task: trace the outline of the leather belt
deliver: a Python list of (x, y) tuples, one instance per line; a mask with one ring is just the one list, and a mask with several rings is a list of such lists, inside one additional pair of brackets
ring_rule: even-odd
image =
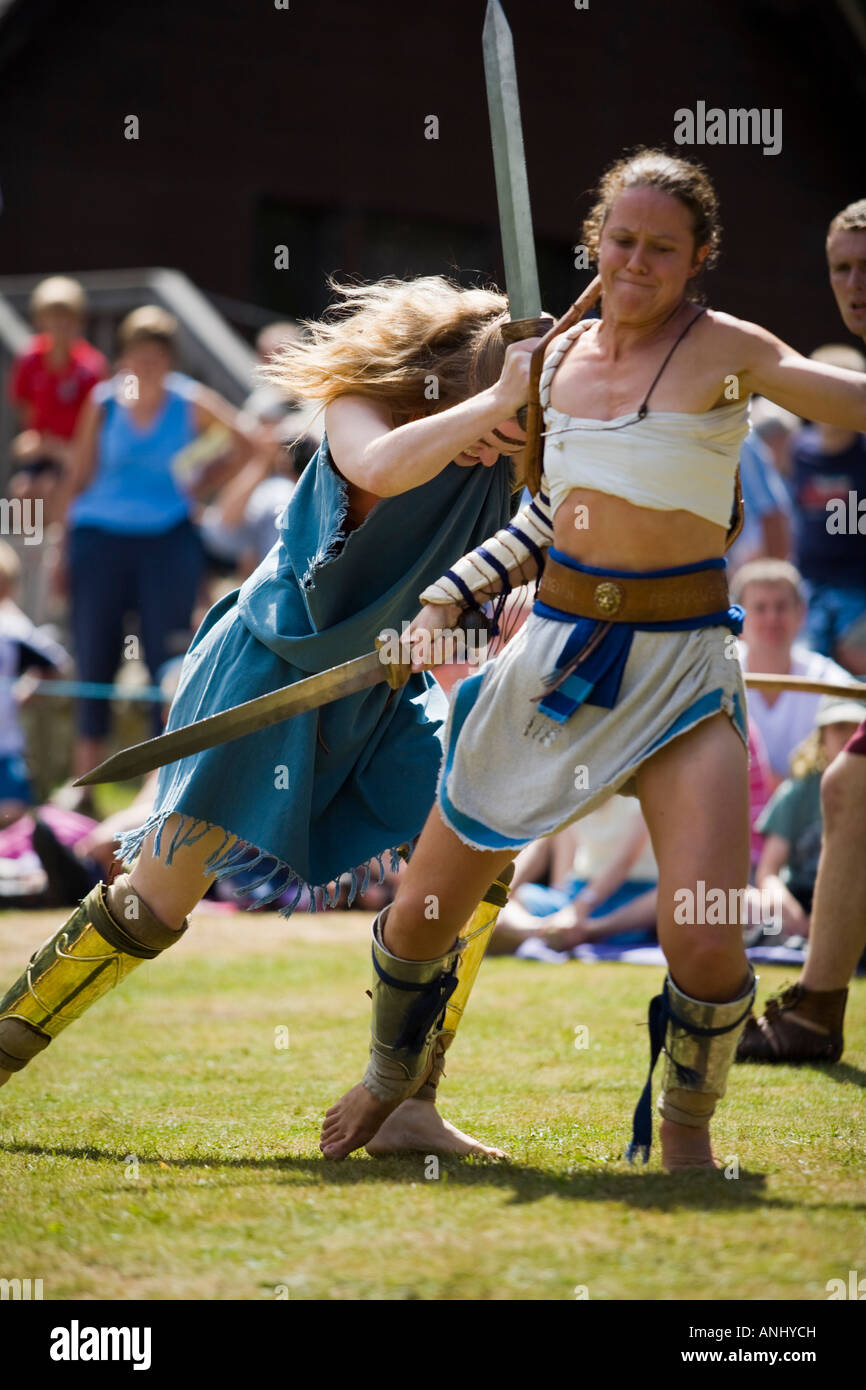
[(591, 574), (561, 564), (548, 554), (538, 592), (538, 600), (575, 616), (610, 622), (649, 623), (676, 621), (705, 617), (728, 608), (730, 603), (725, 569), (715, 568), (662, 577), (628, 577)]

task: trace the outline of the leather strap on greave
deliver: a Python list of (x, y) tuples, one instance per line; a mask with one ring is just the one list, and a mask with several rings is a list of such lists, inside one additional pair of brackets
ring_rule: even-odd
[(444, 1020), (447, 1003), (457, 986), (456, 965), (462, 946), (459, 942), (443, 957), (421, 962), (405, 960), (394, 956), (383, 946), (382, 931), (389, 909), (385, 908), (374, 921), (372, 952), (374, 974), (372, 995), (373, 1009), (370, 1059), (362, 1082), (372, 1094), (382, 1101), (401, 1100), (414, 1093), (430, 1071), (434, 1044)]
[(92, 890), (59, 930), (34, 953), (27, 968), (0, 1001), (0, 1069), (19, 1071), (58, 1034), (145, 960), (153, 959), (180, 938), (188, 924), (176, 931), (165, 926), (134, 893), (125, 874), (108, 887), (101, 882)]
[(664, 1050), (667, 1060), (658, 1108), (662, 1116), (678, 1123), (697, 1127), (705, 1124), (713, 1113), (716, 1103), (725, 1093), (727, 1075), (731, 1067), (739, 1038), (754, 1001), (757, 981), (750, 965), (747, 987), (735, 1000), (719, 1003), (698, 1001), (681, 992), (668, 975), (664, 983), (662, 993), (651, 1000), (649, 1008), (650, 1063), (647, 1081), (634, 1114), (632, 1139), (625, 1154), (630, 1163), (639, 1157), (648, 1162), (652, 1138), (652, 1075), (660, 1053)]

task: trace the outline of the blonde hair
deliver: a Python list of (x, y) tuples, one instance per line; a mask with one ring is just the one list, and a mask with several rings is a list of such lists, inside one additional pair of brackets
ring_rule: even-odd
[(41, 281), (34, 289), (31, 295), (29, 305), (31, 316), (35, 318), (43, 311), (50, 308), (63, 308), (81, 317), (86, 313), (87, 299), (83, 286), (77, 281), (69, 277), (61, 276), (51, 276)]
[(788, 561), (767, 557), (748, 562), (735, 572), (731, 582), (731, 596), (735, 603), (742, 603), (746, 588), (752, 584), (784, 584), (792, 588), (797, 603), (803, 603), (802, 578), (795, 566)]
[(792, 779), (799, 780), (809, 775), (823, 773), (829, 765), (831, 760), (824, 746), (822, 734), (824, 726), (819, 726), (814, 728), (791, 753), (789, 762)]
[(179, 322), (174, 316), (159, 306), (145, 305), (132, 311), (122, 321), (118, 330), (118, 344), (122, 352), (134, 344), (145, 343), (155, 343), (174, 355)]
[(838, 231), (866, 231), (866, 198), (851, 203), (834, 217), (829, 226), (827, 234), (827, 243)]
[(387, 403), (396, 417), (426, 414), (458, 403), (496, 379), (502, 362), (488, 380), (497, 356), (488, 338), (494, 323), (507, 318), (507, 301), (500, 293), (484, 289), (465, 289), (441, 276), (425, 276), (406, 281), (390, 278), (371, 284), (341, 284), (332, 278), (328, 285), (340, 297), (322, 320), (303, 323), (309, 335), (305, 342), (282, 344), (258, 374), (289, 396), (328, 403), (347, 393), (371, 396)]

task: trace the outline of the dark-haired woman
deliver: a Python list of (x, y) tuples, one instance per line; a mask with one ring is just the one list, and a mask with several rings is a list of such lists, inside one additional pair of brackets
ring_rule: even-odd
[[(749, 863), (746, 703), (733, 637), (741, 610), (729, 608), (723, 560), (750, 393), (758, 392), (797, 414), (858, 430), (866, 429), (866, 382), (860, 374), (812, 363), (759, 326), (701, 307), (689, 294), (696, 275), (715, 256), (719, 235), (715, 194), (703, 170), (660, 151), (643, 151), (608, 170), (584, 232), (602, 276), (603, 316), (552, 339), (541, 378), (545, 451), (534, 499), (510, 530), (490, 539), (424, 592), (416, 630), (455, 622), (460, 610), (545, 569), (532, 618), (501, 655), (459, 686), (451, 707), (438, 800), (392, 906), (376, 920), (373, 1044), (365, 1079), (327, 1113), (321, 1147), (330, 1158), (350, 1153), (401, 1098), (395, 1067), (423, 1072), (437, 1033), (432, 1003), (428, 1031), (405, 1027), (408, 982), (431, 997), (448, 986), (459, 949), (456, 930), (487, 883), (531, 840), (575, 821), (618, 791), (638, 795), (659, 866), (659, 936), (670, 971), (650, 1016), (653, 1055), (668, 1053), (660, 1100), (662, 1159), (667, 1169), (714, 1165), (708, 1129), (754, 995), (754, 975), (744, 956), (740, 920)], [(650, 1082), (637, 1109), (631, 1152), (648, 1156), (651, 1133)], [(439, 917), (424, 913), (433, 894)]]

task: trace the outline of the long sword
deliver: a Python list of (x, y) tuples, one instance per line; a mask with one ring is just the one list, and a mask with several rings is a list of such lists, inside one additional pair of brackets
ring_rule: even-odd
[[(79, 786), (126, 779), (141, 775), (190, 755), (231, 741), (302, 713), (311, 711), (344, 696), (385, 681), (394, 689), (399, 689), (409, 677), (410, 665), (387, 661), (381, 645), (377, 650), (276, 691), (116, 753), (77, 780)], [(798, 676), (756, 673), (743, 673), (747, 687), (774, 693), (790, 690), (866, 702), (866, 683), (821, 681)], [(463, 625), (471, 625), (477, 615), (464, 615)]]
[(503, 336), (508, 343), (545, 334), (554, 322), (549, 316), (543, 316), (534, 240), (512, 34), (499, 0), (488, 0), (483, 29), (483, 53), (505, 277), (511, 322), (503, 325)]
[(74, 785), (83, 786), (135, 777), (207, 749), (218, 746), (385, 681), (395, 690), (403, 687), (411, 673), (411, 664), (387, 659), (385, 642), (380, 639), (374, 651), (219, 713), (209, 716), (116, 753), (79, 778)]

